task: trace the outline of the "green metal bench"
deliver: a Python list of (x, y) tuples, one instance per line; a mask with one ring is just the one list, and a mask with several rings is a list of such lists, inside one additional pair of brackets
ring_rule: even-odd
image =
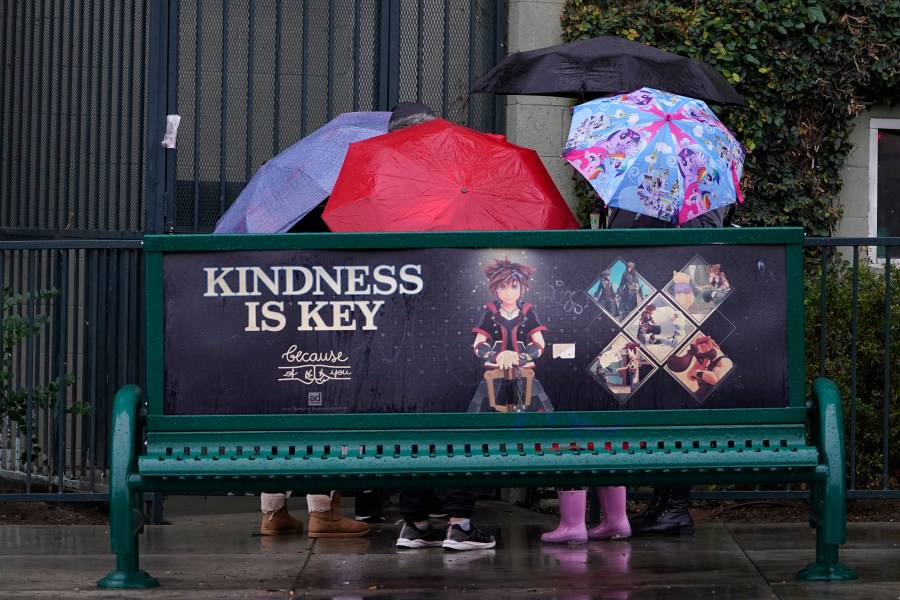
[[(837, 557), (846, 535), (842, 404), (835, 384), (818, 378), (807, 399), (804, 357), (802, 229), (729, 230), (612, 231), (246, 236), (149, 236), (145, 241), (147, 276), (147, 393), (128, 385), (117, 394), (112, 420), (110, 537), (117, 568), (97, 583), (103, 588), (140, 588), (158, 585), (139, 565), (139, 535), (143, 528), (142, 495), (148, 492), (170, 493), (431, 487), (446, 487), (451, 480), (471, 487), (684, 484), (810, 483), (810, 523), (816, 530), (815, 561), (797, 574), (803, 580), (839, 580), (857, 577)], [(489, 297), (478, 278), (487, 259), (515, 255), (539, 264), (526, 299), (536, 304), (549, 342), (535, 369), (557, 410), (550, 412), (465, 412), (482, 372), (471, 353), (471, 320), (461, 325), (449, 317), (477, 313)], [(735, 365), (707, 395), (679, 378), (663, 348), (645, 344), (640, 384), (623, 385), (609, 364), (625, 341), (634, 339), (637, 312), (627, 319), (606, 314), (594, 300), (595, 275), (608, 266), (617, 272), (631, 257), (636, 259), (648, 292), (643, 299), (673, 313), (687, 306), (688, 327), (672, 337), (670, 357), (683, 353), (690, 336), (715, 335)], [(715, 261), (729, 269), (730, 293), (719, 305), (682, 297), (678, 305), (666, 271), (679, 269), (702, 280), (702, 265)], [(328, 275), (313, 283), (307, 273)]]

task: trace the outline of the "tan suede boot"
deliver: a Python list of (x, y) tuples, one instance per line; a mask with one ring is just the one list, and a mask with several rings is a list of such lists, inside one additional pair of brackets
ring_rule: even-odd
[(303, 532), (303, 523), (289, 514), (286, 505), (275, 511), (264, 512), (261, 523), (260, 532), (263, 535), (274, 535), (299, 534)]
[(344, 517), (341, 511), (341, 497), (339, 491), (333, 491), (329, 500), (328, 496), (316, 495), (308, 495), (307, 499), (310, 518), (308, 529), (308, 536), (312, 538), (340, 538), (359, 537), (371, 534), (368, 524)]

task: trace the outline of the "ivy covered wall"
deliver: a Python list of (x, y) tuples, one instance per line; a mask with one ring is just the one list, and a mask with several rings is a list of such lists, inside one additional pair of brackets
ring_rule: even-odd
[(736, 214), (736, 223), (751, 225), (802, 225), (810, 235), (832, 235), (843, 213), (838, 199), (842, 184), (840, 172), (852, 147), (849, 141), (853, 119), (870, 105), (895, 105), (900, 98), (900, 0), (566, 0), (562, 18), (565, 41), (604, 35), (618, 35), (712, 64), (746, 97), (748, 107), (712, 107), (748, 150), (742, 187), (746, 200)]

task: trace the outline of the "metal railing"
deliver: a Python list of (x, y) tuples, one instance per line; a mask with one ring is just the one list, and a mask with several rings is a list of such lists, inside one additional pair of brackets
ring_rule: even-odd
[[(5, 298), (20, 294), (20, 302), (0, 314), (9, 326), (23, 318), (34, 326), (46, 314), (46, 321), (10, 347), (9, 390), (24, 389), (22, 421), (0, 420), (0, 480), (6, 480), (0, 500), (33, 500), (64, 499), (68, 501), (105, 499), (109, 416), (114, 392), (127, 382), (142, 382), (143, 312), (143, 260), (140, 241), (40, 241), (0, 242), (0, 277)], [(54, 380), (63, 380), (74, 375), (74, 384), (62, 385), (54, 404), (41, 407), (39, 388)], [(53, 290), (53, 295), (41, 294), (41, 290)]]
[[(23, 339), (14, 350), (13, 384), (26, 387), (40, 385), (48, 377), (71, 373), (77, 375), (77, 383), (62, 390), (57, 407), (47, 411), (29, 406), (30, 421), (22, 427), (0, 422), (0, 481), (19, 480), (21, 490), (7, 493), (0, 488), (0, 501), (104, 501), (108, 498), (104, 483), (108, 461), (106, 456), (109, 408), (116, 390), (125, 383), (143, 384), (144, 302), (142, 290), (143, 264), (139, 241), (105, 241), (60, 241), (0, 242), (0, 282), (18, 294), (51, 287), (60, 289), (56, 298), (33, 299), (17, 309), (21, 316), (51, 315), (46, 328)], [(882, 247), (888, 256), (896, 255), (900, 238), (814, 238), (807, 241), (811, 274), (805, 284), (814, 297), (807, 297), (807, 330), (817, 334), (817, 344), (807, 344), (807, 360), (810, 378), (821, 374), (837, 380), (845, 397), (849, 498), (900, 499), (896, 419), (900, 413), (896, 381), (900, 375), (892, 366), (898, 361), (897, 322), (900, 316), (900, 294), (891, 263), (870, 258), (869, 248)], [(807, 497), (805, 491), (791, 486), (765, 489), (697, 488), (694, 497), (716, 499), (783, 499)], [(39, 431), (40, 454), (34, 459), (18, 461), (32, 431)], [(75, 403), (87, 404), (89, 411), (84, 417), (64, 412)], [(860, 333), (878, 331), (878, 335), (860, 339)], [(848, 261), (843, 265), (834, 258), (837, 251)]]

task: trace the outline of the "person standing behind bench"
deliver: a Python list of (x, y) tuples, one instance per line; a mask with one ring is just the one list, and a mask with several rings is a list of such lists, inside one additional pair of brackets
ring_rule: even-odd
[[(395, 545), (401, 548), (417, 548), (440, 547), (450, 550), (467, 550), (493, 548), (496, 544), (494, 536), (479, 530), (471, 522), (477, 498), (477, 490), (465, 488), (448, 488), (444, 490), (443, 511), (448, 516), (449, 526), (447, 530), (432, 526), (428, 514), (434, 512), (434, 506), (439, 501), (433, 489), (400, 489), (399, 509), (405, 521)], [(401, 102), (393, 108), (388, 127), (389, 132), (423, 123), (436, 118), (435, 113), (425, 104), (413, 102)]]
[[(665, 535), (689, 535), (694, 533), (694, 524), (689, 511), (691, 486), (688, 484), (672, 486), (654, 486), (652, 498), (645, 510), (637, 516), (630, 518), (631, 532), (633, 536)], [(674, 227), (670, 222), (612, 207), (607, 214), (607, 228), (669, 228)], [(681, 224), (680, 228), (701, 228), (722, 227), (727, 215), (734, 205), (729, 205), (705, 213)], [(624, 496), (624, 487), (620, 493)]]

